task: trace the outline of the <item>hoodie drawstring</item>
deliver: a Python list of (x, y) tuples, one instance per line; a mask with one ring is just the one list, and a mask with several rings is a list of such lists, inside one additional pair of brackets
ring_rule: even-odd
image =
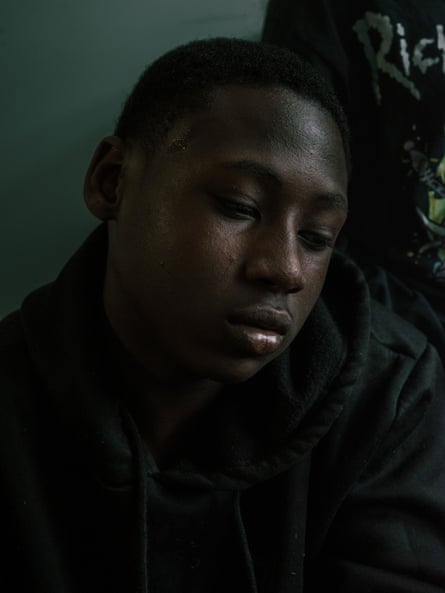
[(148, 580), (148, 533), (147, 528), (148, 524), (147, 513), (147, 482), (145, 473), (144, 454), (142, 441), (139, 432), (131, 415), (125, 410), (123, 410), (123, 419), (128, 428), (127, 434), (131, 442), (130, 444), (135, 456), (136, 470), (137, 515), (140, 557), (139, 564), (139, 575), (137, 593), (149, 593)]
[(247, 577), (249, 585), (249, 593), (258, 593), (257, 585), (253, 561), (248, 542), (247, 536), (242, 517), (240, 501), (240, 491), (234, 491), (234, 506), (235, 516), (241, 543), (241, 548), (243, 552), (247, 569)]
[[(122, 414), (130, 444), (135, 456), (137, 508), (138, 537), (139, 541), (139, 569), (137, 593), (149, 593), (148, 545), (148, 496), (146, 470), (144, 459), (144, 449), (140, 434), (131, 415), (125, 409)], [(248, 588), (245, 593), (258, 593), (257, 583), (253, 561), (242, 516), (240, 501), (240, 491), (234, 491), (233, 496), (233, 507), (235, 518), (235, 524), (239, 535), (240, 547), (243, 556)]]

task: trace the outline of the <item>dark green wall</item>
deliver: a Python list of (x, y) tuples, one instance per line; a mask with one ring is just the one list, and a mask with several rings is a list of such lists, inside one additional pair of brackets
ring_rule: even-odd
[(0, 9), (0, 58), (2, 89), (0, 94), (2, 121), (0, 244), (0, 317), (17, 306), (30, 290), (53, 279), (62, 265), (96, 223), (82, 203), (82, 186), (85, 169), (97, 142), (112, 131), (115, 119), (126, 95), (145, 65), (172, 47), (192, 39), (224, 35), (259, 38), (266, 0), (125, 0), (38, 0), (3, 0)]

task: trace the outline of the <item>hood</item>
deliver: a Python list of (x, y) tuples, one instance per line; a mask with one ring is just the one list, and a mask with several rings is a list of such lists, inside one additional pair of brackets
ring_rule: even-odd
[[(186, 455), (173, 467), (162, 472), (163, 478), (239, 490), (278, 474), (308, 454), (334, 423), (347, 399), (354, 395), (354, 386), (367, 355), (370, 323), (367, 287), (361, 274), (351, 262), (339, 254), (334, 254), (323, 293), (306, 323), (290, 348), (246, 383), (229, 387), (207, 412)], [(34, 364), (60, 420), (92, 471), (108, 486), (122, 486), (135, 480), (135, 456), (140, 455), (140, 444), (135, 425), (123, 404), (123, 387), (114, 376), (106, 336), (109, 331), (102, 304), (102, 293), (107, 247), (107, 225), (100, 225), (67, 264), (55, 282), (32, 293), (23, 303), (21, 313), (27, 343)]]

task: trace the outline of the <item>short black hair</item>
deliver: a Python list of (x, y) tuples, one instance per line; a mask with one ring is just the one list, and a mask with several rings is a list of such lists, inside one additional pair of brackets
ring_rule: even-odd
[(341, 134), (348, 166), (350, 162), (349, 130), (345, 114), (329, 82), (308, 63), (289, 50), (265, 43), (233, 38), (216, 38), (194, 41), (171, 50), (157, 59), (145, 70), (127, 99), (116, 125), (115, 134), (125, 141), (139, 141), (150, 151), (154, 151), (172, 126), (181, 116), (203, 108), (211, 102), (212, 90), (227, 85), (239, 85), (251, 87), (286, 87), (329, 112), (337, 124)]

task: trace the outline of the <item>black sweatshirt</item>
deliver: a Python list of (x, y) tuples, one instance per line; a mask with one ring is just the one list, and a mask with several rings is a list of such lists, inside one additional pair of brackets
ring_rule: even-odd
[(112, 361), (109, 332), (101, 304), (107, 233), (101, 226), (70, 261), (54, 283), (31, 294), (20, 309), (0, 323), (0, 523), (1, 527), (0, 586), (1, 593), (295, 593), (304, 592), (440, 593), (445, 588), (445, 381), (437, 355), (418, 331), (369, 300), (366, 283), (354, 264), (338, 253), (334, 257), (322, 297), (291, 347), (248, 382), (230, 387), (199, 416), (177, 462), (160, 471), (143, 442), (128, 407), (126, 387)]

